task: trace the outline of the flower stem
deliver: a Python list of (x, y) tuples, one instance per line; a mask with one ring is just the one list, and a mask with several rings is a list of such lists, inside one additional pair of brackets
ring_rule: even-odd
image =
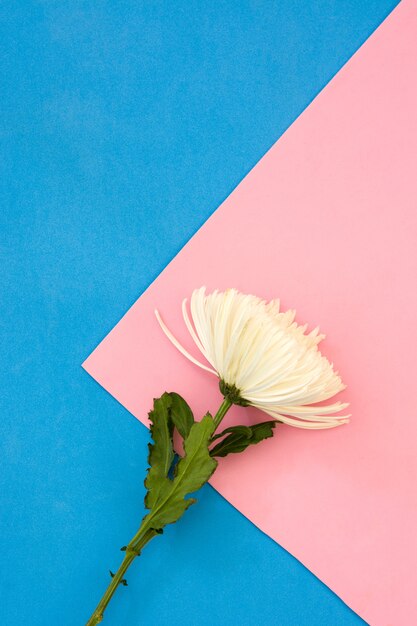
[[(135, 558), (140, 555), (140, 553), (144, 546), (158, 533), (152, 529), (148, 529), (136, 543), (132, 542), (127, 546), (125, 556), (119, 568), (112, 578), (106, 590), (92, 615), (86, 624), (86, 626), (95, 626), (103, 620), (105, 610), (116, 590), (118, 586), (122, 581), (127, 570)], [(135, 537), (139, 535), (140, 531), (135, 536)]]
[[(124, 582), (124, 575), (136, 557), (140, 555), (142, 548), (156, 535), (162, 531), (149, 527), (152, 523), (153, 513), (151, 510), (143, 521), (140, 527), (126, 548), (125, 556), (119, 568), (112, 578), (105, 592), (92, 615), (85, 626), (96, 626), (104, 619), (104, 612), (120, 583)], [(213, 419), (214, 420), (216, 429), (233, 403), (229, 398), (225, 397)]]
[(227, 397), (225, 397), (221, 405), (218, 410), (213, 419), (217, 428), (227, 412), (230, 408), (232, 404), (231, 400)]

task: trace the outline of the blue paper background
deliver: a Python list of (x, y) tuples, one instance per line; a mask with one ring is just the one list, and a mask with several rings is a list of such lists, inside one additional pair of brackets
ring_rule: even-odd
[[(2, 45), (1, 120), (2, 155), (1, 266), (3, 337), (1, 348), (1, 494), (2, 502), (0, 623), (4, 626), (82, 625), (121, 559), (118, 548), (129, 540), (141, 517), (148, 432), (79, 367), (82, 361), (211, 213), (397, 3), (393, 0), (307, 0), (202, 2), (63, 1), (1, 3)], [(258, 530), (208, 486), (184, 519), (149, 546), (128, 576), (129, 587), (120, 589), (106, 616), (105, 624), (154, 626), (214, 624), (309, 625), (360, 624), (361, 620), (299, 563)]]

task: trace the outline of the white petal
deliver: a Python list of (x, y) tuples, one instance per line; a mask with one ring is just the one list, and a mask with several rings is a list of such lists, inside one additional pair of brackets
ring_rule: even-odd
[(185, 299), (182, 308), (185, 324), (195, 344), (212, 368), (201, 363), (185, 350), (164, 324), (156, 311), (157, 318), (166, 335), (183, 355), (198, 366), (217, 376), (240, 391), (241, 397), (257, 408), (289, 425), (304, 428), (331, 428), (347, 422), (348, 416), (340, 417), (334, 415), (349, 405), (340, 402), (318, 406), (346, 388), (333, 366), (319, 351), (318, 345), (324, 337), (316, 327), (309, 333), (306, 325), (300, 326), (295, 321), (295, 310), (281, 312), (278, 299), (267, 302), (255, 296), (241, 293), (235, 289), (207, 294), (204, 286), (192, 292), (189, 315)]
[(217, 372), (203, 364), (193, 357), (179, 342), (169, 330), (163, 321), (157, 309), (154, 310), (155, 314), (158, 321), (163, 331), (168, 338), (171, 342), (185, 357), (196, 365), (205, 370), (217, 376)]

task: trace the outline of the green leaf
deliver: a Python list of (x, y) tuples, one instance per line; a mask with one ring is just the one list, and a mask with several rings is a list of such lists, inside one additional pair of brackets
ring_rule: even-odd
[(189, 406), (183, 398), (178, 394), (172, 391), (170, 394), (171, 400), (171, 407), (170, 412), (173, 423), (176, 428), (183, 439), (187, 437), (191, 428), (194, 423), (194, 419), (193, 414)]
[(236, 453), (241, 452), (246, 449), (249, 445), (254, 445), (265, 439), (269, 438), (273, 436), (273, 430), (278, 422), (274, 420), (256, 424), (252, 426), (236, 426), (227, 428), (221, 433), (213, 437), (212, 441), (225, 437), (211, 449), (210, 454), (214, 457), (224, 457), (231, 453)]
[(235, 433), (241, 435), (243, 438), (250, 439), (252, 435), (252, 428), (248, 426), (239, 425), (237, 426), (229, 427), (220, 433), (216, 434), (212, 437), (212, 441), (224, 437), (228, 433)]
[(174, 458), (174, 454), (172, 441), (173, 425), (170, 416), (170, 409), (172, 402), (171, 394), (165, 393), (158, 399), (154, 399), (154, 406), (152, 411), (150, 411), (149, 416), (151, 423), (150, 431), (154, 443), (149, 445), (149, 454), (148, 461), (150, 466), (145, 481), (145, 486), (148, 491), (145, 497), (145, 505), (148, 509), (152, 509), (159, 496), (160, 491), (166, 481), (170, 482), (167, 476)]
[(200, 422), (195, 422), (191, 428), (187, 437), (184, 442), (185, 456), (181, 459), (176, 467), (174, 480), (160, 478), (159, 482), (157, 499), (153, 502), (152, 509), (144, 520), (144, 525), (158, 530), (167, 524), (176, 522), (190, 505), (196, 501), (192, 498), (185, 499), (186, 496), (196, 491), (206, 483), (213, 473), (217, 466), (217, 461), (211, 457), (208, 447), (215, 428), (214, 421), (210, 414), (206, 414)]

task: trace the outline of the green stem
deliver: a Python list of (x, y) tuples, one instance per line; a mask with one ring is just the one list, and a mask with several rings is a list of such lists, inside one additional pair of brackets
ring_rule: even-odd
[[(152, 522), (152, 510), (144, 519), (139, 529), (126, 548), (126, 554), (119, 568), (113, 577), (95, 610), (86, 624), (86, 626), (96, 626), (104, 619), (104, 612), (115, 592), (118, 586), (123, 580), (126, 572), (136, 557), (140, 555), (142, 549), (159, 531), (149, 527)], [(229, 399), (225, 397), (213, 419), (217, 428), (227, 412), (233, 404)]]
[(125, 573), (133, 561), (140, 553), (144, 546), (158, 533), (152, 529), (145, 532), (145, 533), (137, 543), (130, 542), (126, 549), (126, 554), (119, 568), (113, 577), (95, 610), (86, 624), (86, 626), (95, 626), (103, 620), (105, 610), (116, 590), (118, 586), (124, 578)]
[(217, 428), (227, 412), (233, 404), (229, 398), (225, 397), (223, 401), (213, 419)]

